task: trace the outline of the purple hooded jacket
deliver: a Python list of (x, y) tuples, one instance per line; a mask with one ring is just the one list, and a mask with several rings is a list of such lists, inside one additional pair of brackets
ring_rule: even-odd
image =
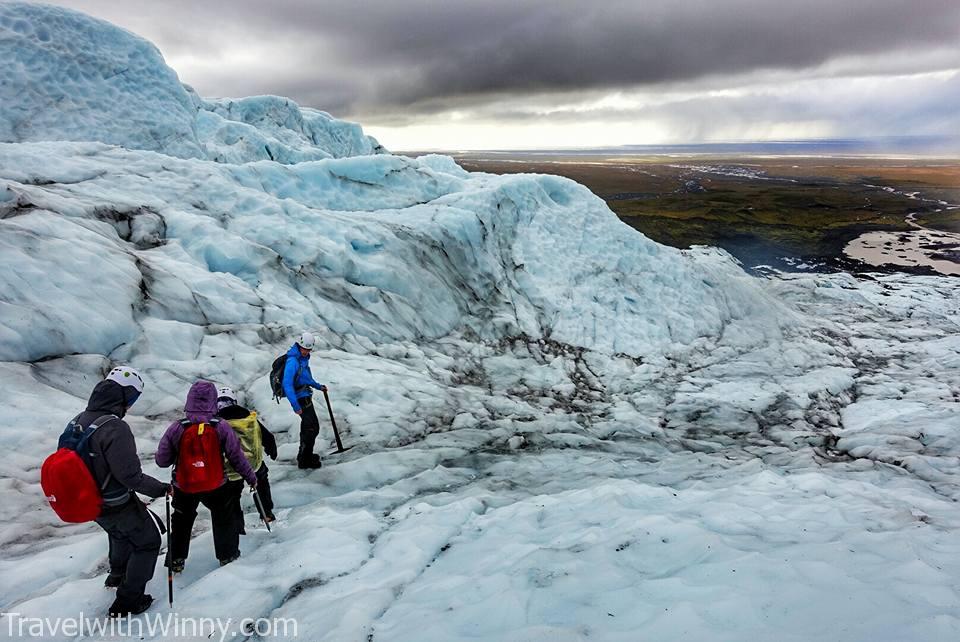
[[(188, 393), (185, 408), (186, 419), (191, 423), (207, 423), (215, 426), (222, 451), (235, 470), (251, 485), (256, 484), (256, 476), (243, 453), (240, 441), (228, 421), (214, 419), (217, 412), (217, 388), (211, 381), (199, 380), (192, 385)], [(156, 452), (155, 460), (159, 467), (168, 467), (176, 464), (179, 446), (185, 427), (179, 420), (169, 426), (162, 438)]]

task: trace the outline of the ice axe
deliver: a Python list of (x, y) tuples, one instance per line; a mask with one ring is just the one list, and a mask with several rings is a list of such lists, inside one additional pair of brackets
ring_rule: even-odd
[(170, 535), (171, 531), (171, 502), (170, 495), (166, 494), (166, 538), (167, 550), (166, 563), (167, 567), (168, 599), (169, 605), (172, 609), (173, 603), (173, 577), (174, 573), (171, 561)]
[(263, 508), (259, 494), (255, 488), (251, 487), (251, 493), (253, 497), (254, 502), (259, 514), (261, 519), (266, 526), (269, 533), (271, 530), (270, 523), (266, 516), (265, 512)]
[(335, 453), (340, 453), (344, 452), (350, 448), (344, 448), (337, 428), (327, 389), (325, 386), (322, 391), (325, 399), (337, 446)]

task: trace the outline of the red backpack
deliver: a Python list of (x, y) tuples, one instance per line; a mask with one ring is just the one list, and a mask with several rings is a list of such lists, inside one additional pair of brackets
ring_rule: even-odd
[(224, 472), (223, 459), (215, 419), (213, 423), (196, 423), (182, 422), (185, 427), (180, 440), (175, 474), (177, 485), (182, 491), (189, 493), (199, 493), (213, 490), (224, 484)]
[[(107, 422), (118, 418), (114, 415), (106, 415), (99, 418), (86, 428), (77, 422), (79, 415), (67, 425), (58, 442), (58, 450), (43, 461), (41, 469), (41, 484), (45, 497), (53, 509), (62, 520), (69, 523), (82, 523), (95, 520), (100, 514), (102, 505), (102, 488), (98, 487), (90, 470), (82, 457), (89, 455), (89, 439), (96, 430)], [(103, 484), (104, 488), (110, 479), (109, 475)]]

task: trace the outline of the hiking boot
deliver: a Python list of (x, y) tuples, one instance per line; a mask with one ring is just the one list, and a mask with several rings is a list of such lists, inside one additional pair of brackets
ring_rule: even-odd
[(219, 560), (219, 563), (221, 567), (231, 563), (239, 559), (241, 555), (239, 551), (227, 558)]
[(175, 573), (182, 573), (184, 569), (185, 563), (185, 559), (175, 559), (170, 561), (169, 568)]
[(106, 578), (103, 585), (107, 588), (115, 588), (119, 587), (122, 582), (124, 577), (124, 573), (118, 573), (110, 572)]
[(298, 459), (298, 468), (303, 469), (318, 469), (322, 467), (322, 464), (319, 456), (314, 454), (310, 458), (306, 459)]
[(129, 615), (135, 615), (145, 612), (150, 606), (153, 600), (152, 596), (148, 594), (144, 594), (132, 602), (127, 602), (117, 598), (110, 607), (108, 613), (110, 617), (123, 617)]

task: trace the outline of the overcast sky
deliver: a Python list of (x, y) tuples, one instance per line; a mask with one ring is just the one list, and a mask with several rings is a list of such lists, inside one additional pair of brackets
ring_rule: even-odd
[(907, 135), (955, 135), (960, 133), (960, 0), (594, 0), (588, 3), (563, 0), (358, 0), (338, 2), (318, 0), (66, 0), (57, 2), (112, 21), (153, 41), (182, 79), (207, 97), (279, 94), (359, 123), (393, 150), (574, 147), (711, 141)]

